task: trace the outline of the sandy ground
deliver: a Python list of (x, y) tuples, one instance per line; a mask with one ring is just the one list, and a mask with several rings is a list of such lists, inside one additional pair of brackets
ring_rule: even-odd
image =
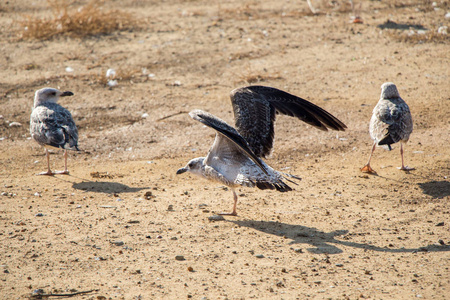
[[(264, 299), (444, 299), (450, 295), (450, 195), (449, 170), (450, 60), (449, 41), (416, 43), (397, 41), (394, 33), (422, 27), (433, 32), (450, 21), (444, 17), (449, 9), (449, 1), (438, 1), (434, 8), (431, 1), (363, 1), (359, 12), (364, 24), (350, 24), (351, 9), (319, 5), (323, 13), (312, 17), (305, 1), (178, 1), (120, 1), (120, 10), (134, 14), (144, 28), (81, 39), (62, 37), (48, 41), (17, 40), (18, 21), (26, 15), (51, 16), (45, 1), (18, 0), (0, 3), (0, 194), (0, 299), (24, 299), (39, 288), (48, 293), (94, 292), (76, 296), (81, 299)], [(174, 172), (192, 158), (206, 155), (215, 133), (189, 117), (186, 112), (199, 107), (233, 123), (229, 92), (234, 88), (251, 84), (273, 86), (310, 100), (335, 115), (349, 126), (347, 132), (322, 132), (293, 118), (278, 117), (274, 153), (267, 161), (272, 167), (303, 177), (292, 193), (239, 188), (238, 216), (214, 222), (207, 217), (232, 208), (232, 192), (222, 186), (185, 174), (177, 176)], [(29, 118), (35, 90), (47, 86), (73, 91), (74, 95), (59, 102), (71, 111), (80, 131), (79, 145), (85, 152), (69, 154), (70, 175), (35, 176), (47, 168), (43, 149), (29, 138)], [(371, 142), (367, 129), (372, 109), (378, 100), (382, 82), (393, 81), (412, 110), (415, 129), (405, 150), (406, 164), (417, 169), (408, 173), (397, 170), (401, 163), (398, 144), (392, 152), (376, 149), (372, 163), (379, 176), (365, 175), (359, 171), (368, 158)], [(104, 75), (110, 67), (130, 76), (111, 89), (105, 85)], [(52, 169), (63, 169), (62, 151), (51, 155)], [(106, 9), (119, 5), (119, 1), (108, 1)], [(399, 29), (388, 29), (393, 21)], [(84, 3), (76, 0), (74, 8)]]

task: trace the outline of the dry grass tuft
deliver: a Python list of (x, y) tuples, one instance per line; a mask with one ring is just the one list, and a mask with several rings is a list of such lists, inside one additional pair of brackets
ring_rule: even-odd
[(73, 3), (68, 0), (47, 0), (49, 6), (52, 11), (53, 17), (49, 18), (38, 18), (31, 16), (26, 16), (26, 19), (19, 23), (21, 27), (20, 36), (23, 39), (34, 39), (47, 40), (58, 36), (83, 37), (111, 33), (115, 31), (130, 29), (138, 25), (134, 17), (130, 14), (116, 10), (111, 10), (105, 11), (102, 6), (104, 1), (92, 0), (77, 9), (68, 7)]
[(247, 84), (250, 84), (262, 82), (266, 81), (271, 80), (283, 79), (281, 75), (277, 72), (272, 74), (268, 74), (268, 72), (264, 70), (264, 73), (260, 72), (253, 71), (249, 68), (247, 68), (247, 71), (239, 76), (239, 78), (235, 84), (237, 84), (243, 82)]
[(394, 39), (400, 42), (405, 42), (417, 44), (424, 43), (450, 43), (450, 36), (447, 34), (443, 34), (436, 32), (430, 30), (422, 34), (416, 32), (411, 34), (407, 32), (401, 32), (397, 31), (390, 31), (386, 34)]

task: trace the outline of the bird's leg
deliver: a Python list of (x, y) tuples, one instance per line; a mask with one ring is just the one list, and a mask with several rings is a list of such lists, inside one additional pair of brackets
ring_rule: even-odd
[(45, 175), (52, 176), (55, 174), (51, 171), (50, 166), (49, 157), (49, 153), (46, 147), (45, 150), (47, 160), (47, 164), (48, 168), (47, 172), (42, 172), (36, 175)]
[(67, 158), (68, 156), (66, 148), (64, 151), (65, 167), (64, 171), (56, 171), (55, 174), (69, 174), (69, 172), (67, 166)]
[(237, 216), (237, 212), (236, 209), (237, 205), (237, 201), (238, 197), (234, 189), (232, 187), (233, 196), (234, 200), (233, 211), (230, 213), (219, 213), (219, 215), (226, 215)]
[(405, 171), (415, 170), (413, 169), (415, 168), (411, 168), (409, 167), (404, 165), (403, 148), (403, 142), (401, 142), (400, 145), (400, 151), (402, 163), (402, 167), (398, 169)]
[(371, 153), (370, 154), (367, 164), (362, 168), (361, 167), (361, 171), (365, 173), (376, 174), (376, 171), (371, 168), (370, 165), (371, 158), (375, 150), (376, 146), (376, 142), (374, 142)]

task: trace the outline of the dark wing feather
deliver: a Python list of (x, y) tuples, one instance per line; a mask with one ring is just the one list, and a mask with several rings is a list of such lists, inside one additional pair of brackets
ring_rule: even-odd
[(189, 114), (192, 118), (215, 130), (220, 134), (228, 139), (246, 154), (257, 166), (261, 168), (264, 173), (269, 174), (266, 168), (259, 158), (255, 155), (244, 138), (232, 127), (222, 120), (209, 113), (205, 112), (201, 110), (192, 110)]
[(249, 87), (240, 88), (233, 90), (230, 95), (233, 107), (235, 117), (236, 127), (239, 133), (246, 139), (254, 153), (259, 157), (263, 157), (270, 153), (273, 146), (275, 114), (279, 113), (297, 118), (317, 128), (325, 131), (329, 128), (334, 130), (343, 131), (348, 127), (335, 117), (323, 109), (308, 101), (283, 91), (274, 88), (262, 86), (247, 86)]

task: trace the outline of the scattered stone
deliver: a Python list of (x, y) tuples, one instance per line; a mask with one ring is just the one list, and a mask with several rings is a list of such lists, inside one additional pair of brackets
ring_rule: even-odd
[(42, 289), (37, 289), (33, 290), (32, 294), (35, 295), (40, 295), (44, 294), (44, 290)]
[(440, 222), (435, 225), (437, 226), (444, 226), (445, 223), (444, 222)]
[(445, 245), (445, 243), (441, 238), (438, 242), (440, 243), (438, 244)]
[(116, 75), (116, 71), (114, 69), (110, 68), (111, 69), (108, 69), (106, 73), (106, 77), (108, 78), (112, 77), (110, 78), (115, 78)]
[(209, 217), (208, 216), (209, 221), (222, 221), (226, 219), (223, 216), (219, 215), (213, 215)]
[(172, 204), (168, 205), (168, 206), (167, 210), (170, 211), (174, 211), (173, 205)]
[(9, 127), (20, 127), (23, 125), (21, 123), (17, 122), (11, 122), (9, 125)]
[(152, 194), (152, 193), (151, 191), (147, 191), (144, 195), (144, 197), (146, 200), (150, 200), (151, 199), (156, 197)]
[(337, 267), (343, 267), (343, 264), (337, 263), (339, 264), (336, 264)]
[(122, 241), (114, 241), (110, 243), (114, 244), (116, 246), (120, 246), (124, 245), (124, 242)]
[(104, 261), (107, 259), (99, 256), (97, 257), (98, 256), (94, 257), (94, 260), (99, 261)]
[(34, 215), (37, 217), (42, 217), (45, 215), (42, 213), (38, 213)]
[(174, 257), (176, 258), (175, 259), (179, 261), (184, 261), (185, 259), (183, 255), (178, 255)]
[(303, 253), (303, 250), (301, 248), (297, 248), (293, 250), (297, 253)]
[(193, 272), (194, 271), (193, 267), (190, 266), (187, 268), (189, 272)]
[(256, 258), (264, 258), (264, 255), (260, 254), (255, 255)]
[(447, 35), (448, 33), (448, 27), (446, 26), (440, 26), (438, 29), (438, 33), (443, 35)]
[(116, 80), (109, 80), (107, 83), (107, 84), (109, 87), (113, 87), (118, 85), (118, 81)]

